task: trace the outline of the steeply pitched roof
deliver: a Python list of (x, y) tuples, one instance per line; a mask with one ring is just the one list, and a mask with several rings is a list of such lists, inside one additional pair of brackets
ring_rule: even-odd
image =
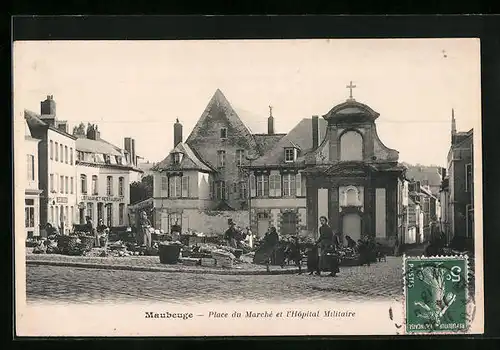
[(102, 140), (96, 140), (84, 138), (78, 138), (76, 141), (76, 149), (79, 151), (93, 153), (101, 154), (105, 154), (113, 156), (123, 156), (122, 152), (115, 146), (106, 141)]
[[(267, 152), (261, 157), (257, 159), (253, 162), (253, 165), (281, 165), (284, 161), (284, 148), (289, 147), (297, 147), (300, 151), (300, 155), (301, 157), (312, 151), (312, 118), (304, 118), (286, 135), (281, 138), (274, 146), (274, 147)], [(320, 136), (319, 138), (320, 142), (324, 138), (326, 133), (327, 123), (324, 119), (318, 119)]]
[(283, 133), (280, 133), (282, 134), (255, 134), (253, 135), (261, 152), (262, 155), (269, 151), (270, 150), (287, 134)]
[[(199, 170), (209, 172), (213, 171), (213, 169), (203, 162), (190, 147), (188, 144), (181, 142), (172, 150), (166, 158), (151, 168), (151, 170), (155, 171), (164, 170)], [(174, 153), (182, 153), (183, 155), (182, 159), (180, 164), (173, 164), (172, 158)]]
[(239, 136), (245, 140), (248, 148), (257, 148), (257, 144), (252, 134), (246, 125), (242, 121), (227, 99), (218, 88), (209, 102), (206, 108), (186, 140), (185, 143), (192, 146), (198, 138), (203, 138), (203, 133), (207, 128), (213, 118), (223, 116), (227, 121), (230, 127), (238, 131)]
[(25, 109), (24, 113), (24, 117), (31, 131), (34, 128), (39, 128), (44, 127), (46, 128), (54, 131), (70, 138), (76, 140), (76, 137), (47, 123), (41, 119), (39, 115), (34, 112)]

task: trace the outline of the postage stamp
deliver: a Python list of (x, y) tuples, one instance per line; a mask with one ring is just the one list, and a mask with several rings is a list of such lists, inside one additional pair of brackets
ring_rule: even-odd
[(468, 256), (460, 256), (412, 257), (404, 257), (404, 283), (406, 323), (405, 330), (407, 334), (454, 333), (466, 332), (468, 328), (469, 317), (468, 313), (469, 295), (468, 270)]

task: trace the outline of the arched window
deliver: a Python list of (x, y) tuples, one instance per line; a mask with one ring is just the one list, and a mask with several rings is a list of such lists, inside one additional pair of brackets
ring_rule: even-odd
[(358, 204), (358, 196), (357, 192), (355, 188), (350, 188), (346, 190), (346, 205), (349, 206), (354, 206)]
[(355, 131), (347, 131), (341, 136), (340, 141), (340, 161), (359, 161), (363, 160), (363, 139), (360, 133)]

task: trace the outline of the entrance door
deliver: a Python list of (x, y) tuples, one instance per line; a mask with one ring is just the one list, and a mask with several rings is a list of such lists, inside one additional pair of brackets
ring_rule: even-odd
[(264, 237), (264, 236), (267, 231), (269, 227), (269, 215), (266, 213), (258, 213), (257, 216), (258, 220), (257, 237), (262, 238), (260, 237)]
[(83, 208), (79, 208), (79, 220), (80, 224), (85, 224), (85, 209)]
[(342, 221), (342, 232), (345, 239), (345, 236), (350, 236), (353, 240), (357, 242), (357, 240), (361, 238), (361, 218), (359, 214), (355, 213), (351, 213), (344, 215)]
[(101, 221), (102, 219), (104, 223), (104, 213), (103, 204), (104, 203), (100, 202), (98, 203), (97, 204), (97, 222)]

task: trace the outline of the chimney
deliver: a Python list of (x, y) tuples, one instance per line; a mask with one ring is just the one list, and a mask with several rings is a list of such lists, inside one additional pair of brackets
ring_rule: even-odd
[(97, 125), (93, 124), (89, 124), (87, 128), (87, 138), (93, 140), (99, 140), (100, 138), (100, 133), (98, 130), (98, 129)]
[(62, 131), (66, 133), (68, 133), (68, 125), (66, 121), (59, 121), (57, 124), (57, 128)]
[(131, 164), (133, 159), (132, 156), (132, 139), (129, 137), (125, 137), (124, 140), (124, 148), (125, 150), (128, 154), (129, 160)]
[(131, 145), (132, 159), (132, 163), (135, 167), (137, 164), (137, 158), (135, 150), (135, 139), (131, 139)]
[(56, 115), (56, 105), (54, 100), (53, 99), (53, 95), (48, 95), (45, 101), (41, 101), (41, 116), (49, 115), (55, 117)]
[(312, 119), (312, 148), (313, 150), (317, 148), (319, 145), (319, 117), (317, 116), (313, 116)]
[(274, 118), (272, 114), (272, 106), (269, 106), (270, 114), (268, 118), (268, 133), (269, 135), (273, 135), (275, 133), (274, 128)]
[(445, 168), (441, 168), (441, 175), (442, 179), (446, 178), (447, 173), (447, 169)]
[(178, 117), (174, 125), (174, 148), (180, 143), (182, 142), (183, 138), (183, 128), (181, 122), (180, 124)]

